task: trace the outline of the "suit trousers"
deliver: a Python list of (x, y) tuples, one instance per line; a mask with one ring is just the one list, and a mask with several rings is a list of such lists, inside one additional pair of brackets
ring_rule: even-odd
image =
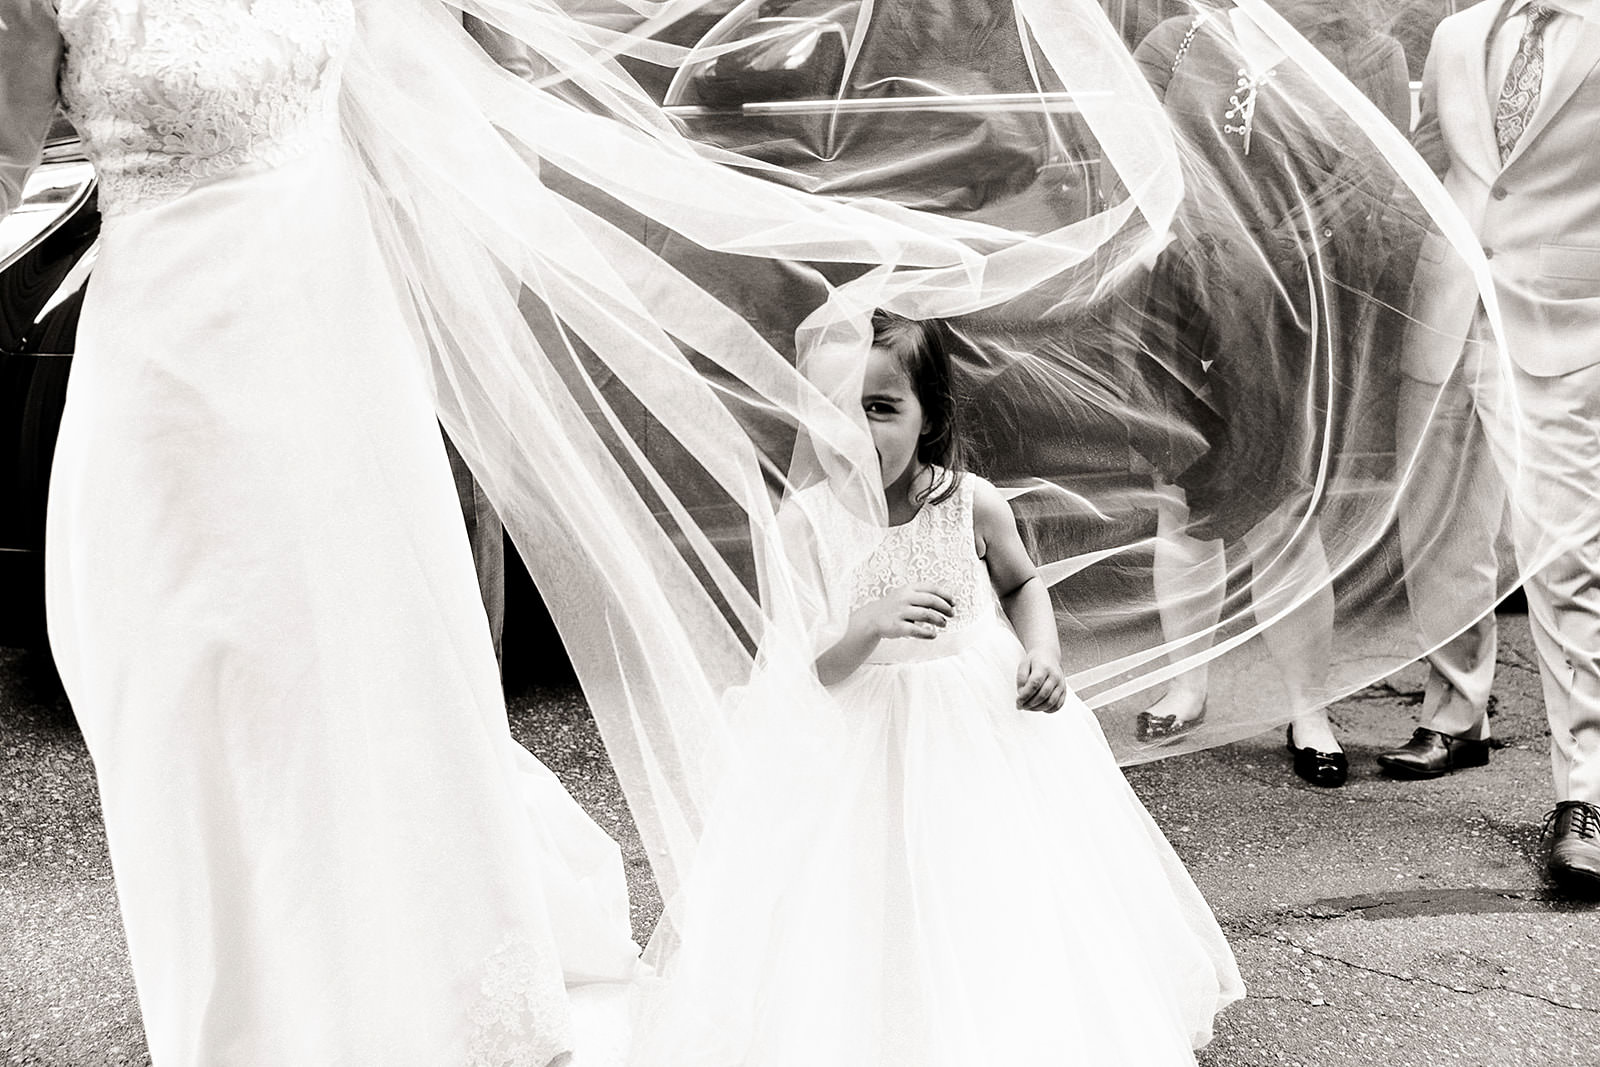
[(1600, 803), (1600, 364), (1558, 376), (1536, 377), (1499, 358), (1481, 308), (1460, 360), (1442, 385), (1402, 377), (1397, 443), (1400, 455), (1417, 457), (1401, 499), (1399, 515), (1408, 599), (1431, 665), (1422, 714), (1428, 727), (1456, 736), (1487, 737), (1486, 706), (1496, 657), (1494, 616), (1477, 612), (1494, 601), (1508, 524), (1524, 582), (1552, 740), (1552, 758), (1556, 798)]
[(503, 526), (497, 513), (452, 441), (446, 434), (444, 441), (470, 543), (482, 601), (489, 623), (497, 661), (503, 662), (502, 643), (505, 607), (505, 556)]

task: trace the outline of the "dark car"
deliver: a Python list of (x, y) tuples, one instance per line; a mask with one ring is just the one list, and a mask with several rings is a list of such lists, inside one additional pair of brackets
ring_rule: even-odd
[(20, 207), (0, 223), (0, 645), (32, 645), (44, 640), (43, 546), (46, 493), (85, 285), (94, 261), (99, 225), (94, 174), (71, 130), (63, 124), (53, 131), (40, 166), (29, 178)]
[(976, 31), (1012, 43), (1019, 37), (1008, 4), (975, 12), (968, 6), (932, 3), (918, 6), (916, 40), (907, 36), (896, 4), (880, 4), (863, 26), (860, 0), (745, 0), (714, 25), (676, 72), (664, 102), (692, 137), (805, 177), (814, 191), (881, 198), (954, 217), (977, 218), (1019, 229), (1049, 229), (1090, 215), (1099, 207), (1098, 151), (1067, 92), (1041, 91), (1018, 74), (1027, 67), (1017, 48), (996, 47), (958, 61), (926, 46), (926, 38), (965, 40)]

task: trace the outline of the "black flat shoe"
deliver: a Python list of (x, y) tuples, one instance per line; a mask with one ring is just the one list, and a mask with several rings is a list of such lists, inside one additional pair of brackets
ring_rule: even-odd
[(1141, 742), (1164, 741), (1176, 739), (1192, 731), (1206, 720), (1206, 707), (1203, 703), (1198, 714), (1191, 719), (1179, 720), (1177, 716), (1153, 716), (1147, 711), (1140, 712), (1136, 718), (1135, 739)]
[(1293, 726), (1289, 725), (1286, 736), (1287, 746), (1293, 754), (1293, 768), (1296, 775), (1311, 784), (1321, 787), (1338, 787), (1346, 782), (1348, 775), (1348, 761), (1344, 752), (1323, 752), (1296, 746), (1294, 741)]

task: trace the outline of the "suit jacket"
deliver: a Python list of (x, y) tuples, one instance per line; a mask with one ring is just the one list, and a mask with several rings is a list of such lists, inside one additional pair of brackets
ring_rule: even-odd
[[(1505, 343), (1512, 360), (1531, 376), (1556, 376), (1600, 363), (1600, 23), (1587, 19), (1575, 48), (1543, 91), (1525, 132), (1503, 166), (1496, 146), (1490, 90), (1486, 80), (1487, 47), (1492, 33), (1501, 23), (1509, 0), (1486, 0), (1439, 23), (1424, 72), (1416, 147), (1434, 168), (1482, 243), (1504, 318)], [(1480, 299), (1468, 267), (1441, 235), (1432, 233), (1423, 244), (1412, 290), (1412, 324), (1402, 360), (1405, 372), (1424, 381), (1443, 382), (1458, 359)]]
[(57, 106), (57, 71), (63, 51), (54, 10), (49, 4), (0, 0), (0, 85), (0, 220), (19, 205), (26, 179), (37, 164)]

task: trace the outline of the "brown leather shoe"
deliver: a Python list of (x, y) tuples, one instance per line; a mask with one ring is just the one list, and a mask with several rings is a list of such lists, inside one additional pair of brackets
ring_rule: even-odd
[(1548, 864), (1552, 877), (1566, 889), (1587, 896), (1600, 896), (1600, 807), (1583, 801), (1563, 801), (1546, 817), (1544, 833), (1551, 838)]
[(1489, 762), (1490, 743), (1485, 739), (1460, 738), (1426, 728), (1417, 728), (1409, 742), (1396, 749), (1377, 755), (1377, 762), (1385, 769), (1395, 775), (1410, 778), (1435, 778), (1460, 768), (1484, 766)]

